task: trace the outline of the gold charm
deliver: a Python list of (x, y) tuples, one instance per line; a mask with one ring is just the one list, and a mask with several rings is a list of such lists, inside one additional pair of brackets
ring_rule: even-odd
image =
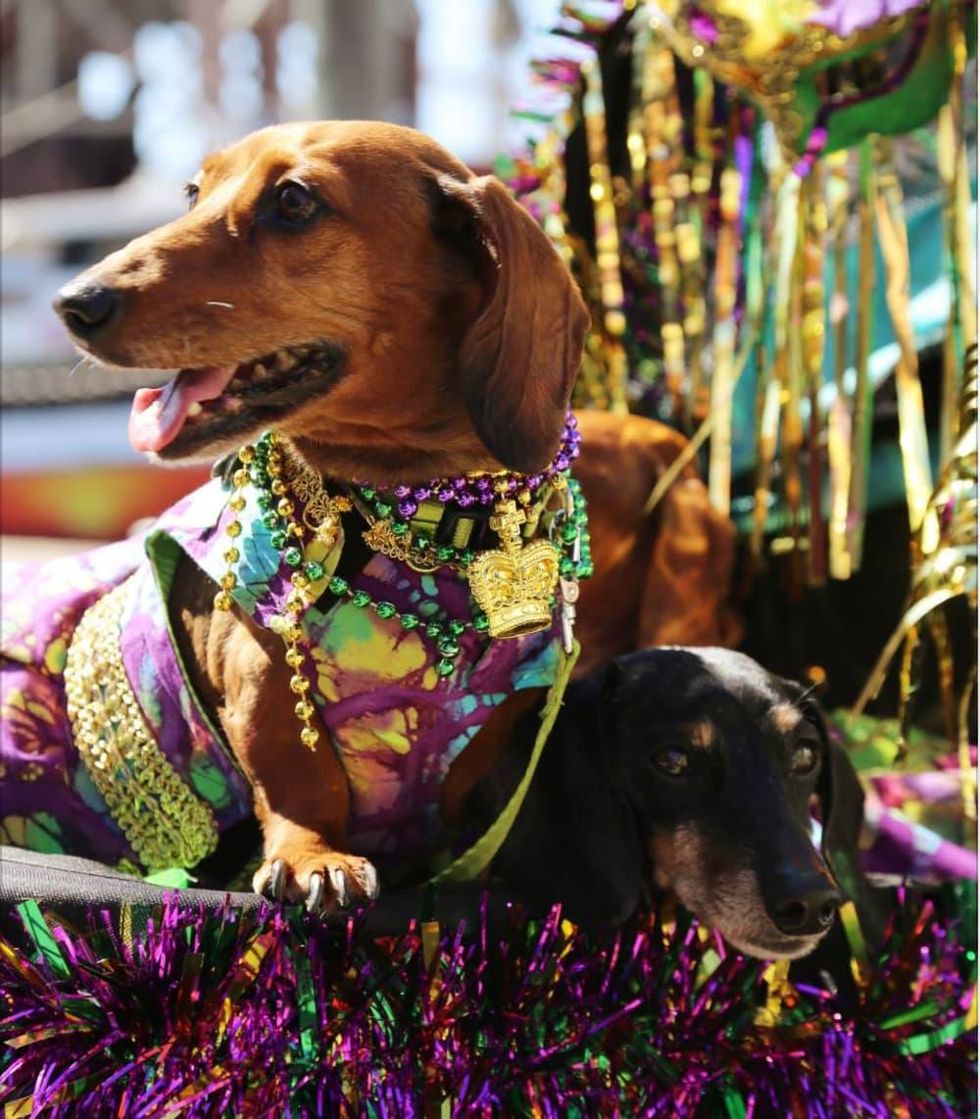
[(349, 498), (339, 495), (331, 495), (325, 490), (321, 476), (315, 471), (299, 463), (290, 454), (286, 460), (284, 472), (292, 492), (304, 505), (302, 518), (306, 527), (317, 535), (325, 544), (330, 545), (335, 541), (340, 514), (350, 511), (352, 504)]
[(493, 638), (513, 638), (540, 631), (551, 625), (552, 615), (549, 601), (558, 580), (559, 564), (554, 547), (543, 540), (524, 546), (519, 528), (526, 520), (526, 514), (518, 508), (514, 500), (504, 498), (497, 502), (489, 524), (501, 539), (503, 549), (484, 552), (471, 564), (466, 573), (472, 595), (487, 617), (489, 636)]
[(576, 620), (576, 606), (579, 596), (579, 585), (577, 579), (560, 578), (561, 600), (561, 612), (563, 647), (566, 654), (570, 654), (574, 647), (574, 627)]
[(431, 573), (439, 567), (439, 563), (428, 563), (422, 558), (422, 554), (413, 548), (413, 538), (411, 533), (397, 534), (393, 531), (391, 522), (387, 520), (376, 520), (361, 536), (371, 549), (389, 558), (405, 563), (419, 573)]

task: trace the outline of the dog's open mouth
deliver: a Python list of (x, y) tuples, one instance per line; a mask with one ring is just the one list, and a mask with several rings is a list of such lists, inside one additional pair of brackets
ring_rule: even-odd
[(341, 373), (343, 354), (339, 348), (322, 342), (285, 348), (234, 366), (216, 366), (182, 369), (173, 380), (161, 387), (139, 389), (134, 397), (129, 423), (129, 441), (136, 451), (161, 454), (170, 459), (194, 454), (213, 443), (269, 425), (309, 398), (322, 393), (334, 384)]

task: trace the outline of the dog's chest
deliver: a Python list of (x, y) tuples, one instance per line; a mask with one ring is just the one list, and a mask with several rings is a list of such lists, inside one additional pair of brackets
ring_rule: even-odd
[[(378, 554), (361, 552), (353, 570), (349, 564), (338, 569), (373, 602), (390, 603), (397, 615), (413, 614), (423, 622), (416, 630), (405, 630), (397, 620), (351, 600), (324, 595), (303, 617), (306, 674), (318, 719), (328, 733), (320, 748), (335, 748), (343, 764), (351, 792), (348, 840), (352, 851), (370, 856), (385, 868), (403, 860), (416, 863), (447, 845), (437, 811), (441, 785), (451, 764), (508, 694), (523, 688), (548, 687), (554, 681), (559, 657), (558, 627), (526, 638), (492, 641), (470, 630), (458, 636), (459, 651), (451, 674), (439, 670), (442, 653), (424, 625), (428, 617), (467, 619), (472, 611), (465, 581), (450, 569), (425, 574)], [(272, 629), (290, 591), (289, 568), (283, 568), (260, 515), (245, 510), (239, 548), (244, 560), (233, 597), (256, 623)], [(175, 524), (168, 529), (171, 538), (216, 582), (223, 568), (220, 515), (217, 529), (198, 531)], [(349, 554), (358, 554), (349, 538)]]

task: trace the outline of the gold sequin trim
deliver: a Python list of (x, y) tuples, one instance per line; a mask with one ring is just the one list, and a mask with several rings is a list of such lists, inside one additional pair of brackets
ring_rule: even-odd
[(193, 866), (213, 851), (217, 844), (217, 826), (210, 808), (193, 793), (162, 752), (148, 728), (129, 683), (122, 660), (119, 639), (122, 614), (132, 582), (132, 577), (100, 599), (83, 614), (68, 650), (64, 676), (69, 714), (76, 744), (91, 779), (106, 802), (111, 815), (146, 869)]

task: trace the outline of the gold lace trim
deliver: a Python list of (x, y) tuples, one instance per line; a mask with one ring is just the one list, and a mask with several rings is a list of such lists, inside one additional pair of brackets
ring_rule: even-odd
[(64, 674), (68, 711), (76, 744), (90, 777), (107, 804), (110, 814), (145, 867), (151, 870), (167, 867), (192, 867), (217, 846), (217, 827), (211, 808), (193, 793), (157, 745), (144, 719), (125, 673), (119, 642), (121, 620), (132, 577), (91, 605), (82, 617), (69, 646)]

